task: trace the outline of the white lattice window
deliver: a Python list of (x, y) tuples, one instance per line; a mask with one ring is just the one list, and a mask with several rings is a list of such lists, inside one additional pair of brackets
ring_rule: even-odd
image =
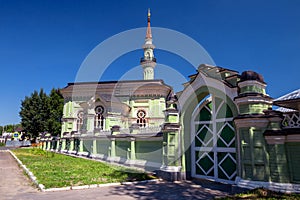
[(233, 123), (233, 114), (232, 110), (225, 100), (213, 95), (209, 95), (200, 102), (193, 112), (192, 116), (191, 125), (192, 161), (192, 176), (198, 178), (206, 178), (224, 182), (233, 183), (237, 174), (236, 162), (235, 131)]
[(284, 114), (284, 118), (282, 122), (283, 129), (284, 128), (300, 128), (300, 113), (294, 112), (296, 113), (288, 113)]

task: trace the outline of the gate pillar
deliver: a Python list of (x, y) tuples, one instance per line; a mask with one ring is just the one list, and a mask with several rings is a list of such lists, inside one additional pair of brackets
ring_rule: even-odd
[(182, 176), (181, 171), (181, 150), (180, 148), (181, 144), (179, 132), (180, 132), (179, 115), (178, 111), (175, 105), (175, 99), (174, 97), (168, 102), (168, 106), (165, 112), (165, 122), (163, 125), (162, 134), (163, 132), (163, 153), (162, 166), (158, 172), (158, 176), (166, 180), (173, 181), (182, 180), (184, 176)]

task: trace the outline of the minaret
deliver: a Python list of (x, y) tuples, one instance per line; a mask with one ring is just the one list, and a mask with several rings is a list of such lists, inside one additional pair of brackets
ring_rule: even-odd
[(143, 46), (144, 52), (144, 57), (142, 57), (140, 63), (143, 68), (144, 80), (153, 80), (154, 78), (154, 69), (156, 65), (156, 59), (154, 56), (154, 55), (153, 51), (155, 47), (152, 43), (152, 36), (150, 22), (150, 9), (148, 9), (148, 22), (146, 34), (145, 42)]

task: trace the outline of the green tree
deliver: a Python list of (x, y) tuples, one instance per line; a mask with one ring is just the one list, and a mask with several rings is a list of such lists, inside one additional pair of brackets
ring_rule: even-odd
[(2, 133), (3, 132), (11, 132), (9, 133), (14, 132), (15, 132), (16, 129), (20, 127), (21, 129), (21, 125), (19, 124), (9, 124), (4, 126), (1, 128)]
[(64, 100), (59, 90), (53, 88), (50, 93), (50, 94), (48, 98), (49, 109), (50, 111), (49, 116), (47, 122), (47, 131), (51, 133), (52, 135), (57, 136), (60, 134), (61, 130), (61, 119), (63, 114), (63, 110)]
[(5, 132), (14, 132), (16, 128), (21, 127), (21, 125), (19, 124), (13, 125), (15, 124), (7, 124), (9, 125), (0, 126), (0, 135), (1, 135)]
[(39, 93), (36, 91), (33, 92), (30, 97), (26, 96), (24, 100), (21, 103), (21, 109), (20, 113), (21, 121), (22, 126), (26, 132), (31, 133), (33, 137), (38, 137), (39, 133), (45, 131), (46, 125), (45, 121), (45, 117), (47, 114), (47, 110), (44, 108), (48, 105), (44, 105), (48, 103), (46, 99), (47, 95), (44, 92), (42, 88)]
[(41, 88), (39, 92), (35, 91), (28, 97), (27, 95), (21, 103), (21, 112), (20, 110), (21, 124), (26, 132), (32, 134), (32, 137), (38, 137), (39, 133), (47, 131), (53, 135), (59, 135), (61, 128), (60, 118), (61, 120), (63, 109), (63, 98), (60, 93), (58, 89), (52, 89), (49, 97)]

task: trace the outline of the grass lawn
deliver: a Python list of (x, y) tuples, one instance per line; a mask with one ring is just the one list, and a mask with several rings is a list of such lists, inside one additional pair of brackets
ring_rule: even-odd
[(42, 184), (47, 188), (52, 188), (70, 186), (75, 186), (97, 184), (120, 182), (141, 180), (145, 180), (155, 178), (145, 173), (128, 168), (115, 166), (99, 162), (93, 160), (89, 160), (80, 158), (76, 158), (64, 155), (44, 151), (40, 149), (36, 148), (28, 148), (24, 149), (17, 149), (12, 151), (23, 163), (37, 178), (38, 182)]
[(264, 189), (260, 188), (252, 190), (251, 190), (248, 192), (240, 194), (237, 194), (231, 197), (220, 198), (220, 199), (218, 197), (218, 200), (243, 200), (250, 199), (269, 200), (281, 199), (290, 200), (299, 200), (300, 198), (300, 194), (285, 194)]

